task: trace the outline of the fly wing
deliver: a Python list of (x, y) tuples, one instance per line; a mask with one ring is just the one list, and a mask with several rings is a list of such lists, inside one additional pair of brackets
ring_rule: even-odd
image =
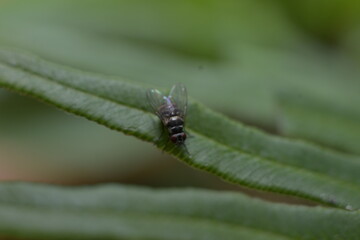
[(176, 107), (180, 110), (182, 117), (184, 117), (186, 113), (187, 109), (187, 91), (185, 85), (181, 83), (178, 83), (174, 85), (170, 91), (169, 98)]
[(155, 113), (160, 117), (159, 111), (160, 107), (167, 103), (166, 100), (167, 99), (159, 90), (155, 89), (149, 89), (147, 92), (147, 98), (150, 106), (154, 113)]

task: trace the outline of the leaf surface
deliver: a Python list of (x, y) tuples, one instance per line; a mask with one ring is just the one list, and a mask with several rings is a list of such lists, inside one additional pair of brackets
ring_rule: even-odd
[(160, 142), (156, 141), (161, 134), (161, 125), (156, 116), (148, 110), (146, 98), (146, 87), (117, 78), (82, 72), (45, 61), (30, 54), (25, 54), (19, 51), (3, 48), (0, 52), (0, 85), (13, 90), (36, 97), (69, 112), (85, 117), (108, 127), (137, 137), (146, 141), (154, 142), (159, 147), (194, 167), (213, 173), (228, 181), (244, 185), (249, 187), (298, 196), (340, 207), (350, 209), (358, 209), (360, 205), (360, 178), (359, 174), (360, 164), (358, 157), (344, 155), (309, 144), (269, 135), (253, 128), (247, 127), (209, 109), (193, 100), (190, 101), (186, 126), (190, 136), (186, 143), (191, 156), (184, 149), (165, 143), (166, 139)]
[(179, 190), (154, 190), (146, 188), (140, 188), (110, 185), (91, 187), (58, 187), (35, 184), (13, 183), (1, 183), (0, 188), (0, 231), (2, 236), (31, 239), (177, 239), (262, 239), (274, 240), (311, 239), (333, 240), (338, 239), (357, 240), (360, 233), (358, 225), (360, 218), (359, 212), (350, 212), (342, 210), (319, 207), (308, 207), (271, 203), (255, 199), (236, 193), (189, 189)]

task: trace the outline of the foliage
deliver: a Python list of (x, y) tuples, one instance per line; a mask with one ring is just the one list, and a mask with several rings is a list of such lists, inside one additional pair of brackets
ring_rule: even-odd
[(0, 231), (5, 232), (10, 236), (25, 237), (33, 239), (220, 239), (296, 239), (357, 239), (360, 232), (357, 224), (360, 220), (358, 213), (320, 207), (309, 207), (270, 203), (260, 200), (255, 200), (238, 193), (209, 191), (196, 189), (170, 190), (154, 190), (142, 188), (109, 185), (98, 187), (77, 187), (69, 188), (17, 183), (19, 184), (2, 184), (0, 188)]
[[(318, 207), (294, 206), (258, 200), (240, 193), (191, 189), (167, 189), (159, 190), (121, 185), (78, 187), (60, 187), (21, 183), (0, 183), (0, 236), (24, 239), (332, 239), (359, 239), (360, 178), (359, 139), (360, 73), (354, 59), (358, 58), (359, 21), (355, 1), (305, 1), (301, 2), (246, 0), (168, 2), (164, 0), (149, 1), (31, 0), (0, 3), (0, 49), (0, 86), (8, 90), (38, 99), (72, 114), (83, 117), (115, 131), (99, 131), (94, 124), (58, 113), (35, 115), (41, 111), (23, 99), (22, 107), (5, 93), (0, 92), (0, 103), (2, 140), (15, 138), (37, 146), (57, 161), (45, 163), (31, 159), (16, 164), (24, 169), (36, 169), (39, 174), (52, 168), (69, 174), (69, 183), (75, 175), (86, 176), (85, 172), (106, 175), (119, 174), (124, 178), (150, 165), (170, 175), (174, 173), (153, 164), (160, 155), (153, 155), (150, 143), (189, 166), (205, 171), (235, 185), (307, 200)], [(145, 92), (150, 86), (166, 91), (174, 82), (183, 82), (188, 87), (190, 99), (186, 128), (189, 134), (186, 144), (187, 150), (167, 143), (166, 136), (160, 139), (162, 128), (158, 118), (148, 109)], [(312, 38), (338, 46), (334, 51), (310, 39), (310, 33)], [(273, 134), (243, 124), (233, 118), (270, 130)], [(131, 142), (128, 136), (121, 137), (118, 131), (135, 137)], [(35, 129), (32, 134), (26, 134), (29, 127)], [(279, 132), (292, 138), (276, 136)], [(0, 161), (5, 172), (8, 165)], [(59, 143), (67, 140), (67, 148)], [(73, 134), (60, 137), (65, 131)]]

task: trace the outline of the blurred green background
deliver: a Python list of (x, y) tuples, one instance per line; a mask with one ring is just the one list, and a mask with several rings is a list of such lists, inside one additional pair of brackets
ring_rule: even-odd
[[(129, 80), (161, 88), (170, 88), (174, 82), (186, 83), (190, 96), (216, 110), (245, 123), (272, 133), (307, 140), (349, 154), (360, 154), (360, 2), (355, 0), (305, 0), (301, 1), (267, 0), (187, 0), (177, 1), (155, 0), (151, 1), (139, 0), (79, 0), (75, 1), (65, 0), (0, 0), (0, 45), (23, 49), (55, 62), (87, 71), (124, 77)], [(65, 113), (27, 97), (0, 90), (0, 180), (40, 181), (67, 184), (86, 184), (104, 182), (117, 182), (156, 186), (196, 186), (220, 189), (232, 188), (215, 177), (193, 170), (162, 153), (153, 146), (83, 119)]]

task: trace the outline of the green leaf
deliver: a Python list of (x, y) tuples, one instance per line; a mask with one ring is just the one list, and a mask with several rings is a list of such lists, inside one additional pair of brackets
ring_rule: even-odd
[(114, 78), (78, 71), (45, 61), (29, 54), (3, 48), (0, 52), (0, 85), (13, 90), (36, 97), (67, 111), (82, 116), (111, 128), (154, 143), (190, 165), (217, 175), (228, 181), (259, 189), (303, 197), (328, 204), (349, 209), (358, 209), (360, 205), (360, 175), (360, 162), (358, 158), (341, 154), (299, 141), (294, 141), (269, 135), (255, 129), (244, 126), (210, 110), (195, 101), (190, 100), (187, 122), (187, 129), (190, 136), (186, 143), (191, 157), (181, 148), (163, 142), (155, 142), (161, 134), (161, 126), (156, 116), (147, 110), (146, 87), (134, 84), (119, 78)]
[(181, 190), (158, 190), (110, 185), (93, 187), (58, 187), (33, 184), (13, 183), (1, 183), (0, 188), (0, 231), (2, 236), (11, 237), (24, 237), (28, 239), (174, 239), (264, 239), (268, 240), (277, 239), (314, 239), (331, 240), (342, 239), (353, 240), (358, 239), (360, 232), (358, 225), (360, 218), (359, 212), (350, 212), (342, 210), (314, 207), (294, 206), (283, 204), (270, 203), (260, 200), (250, 198), (238, 193), (222, 192), (189, 189)]
[[(250, 122), (274, 129), (277, 116), (276, 107), (276, 93), (284, 88), (290, 91), (301, 89), (306, 93), (313, 93), (326, 101), (334, 99), (346, 106), (352, 106), (354, 102), (360, 102), (360, 75), (349, 59), (340, 57), (336, 52), (330, 53), (314, 46), (303, 33), (293, 26), (292, 21), (282, 9), (279, 11), (277, 4), (246, 0), (236, 1), (184, 1), (173, 3), (164, 0), (152, 1), (151, 7), (146, 1), (71, 1), (61, 0), (53, 1), (29, 0), (27, 1), (7, 1), (2, 4), (0, 10), (0, 41), (12, 46), (27, 50), (52, 61), (95, 72), (122, 76), (156, 86), (167, 86), (180, 81), (186, 84), (196, 98), (212, 108)], [(217, 55), (218, 59), (201, 59), (201, 53), (205, 55)], [(204, 83), (207, 87), (204, 92)]]
[[(8, 180), (14, 179), (24, 181), (31, 180), (64, 183), (105, 181), (119, 181), (145, 172), (146, 167), (162, 164), (161, 158), (163, 154), (150, 145), (138, 139), (130, 139), (126, 136), (82, 118), (66, 114), (52, 107), (31, 99), (10, 93), (4, 89), (0, 89), (0, 159), (1, 173), (5, 173), (2, 178)], [(63, 172), (66, 172), (66, 178), (64, 178)], [(101, 161), (98, 160), (101, 155)], [(23, 173), (26, 168), (26, 174)]]
[(279, 99), (281, 113), (282, 113), (281, 119), (279, 119), (279, 126), (281, 131), (287, 135), (295, 137), (299, 137), (322, 143), (349, 152), (360, 154), (360, 117), (359, 104), (354, 103), (354, 105), (349, 108), (340, 105), (335, 102), (324, 102), (314, 97), (305, 94), (297, 95), (282, 94)]

